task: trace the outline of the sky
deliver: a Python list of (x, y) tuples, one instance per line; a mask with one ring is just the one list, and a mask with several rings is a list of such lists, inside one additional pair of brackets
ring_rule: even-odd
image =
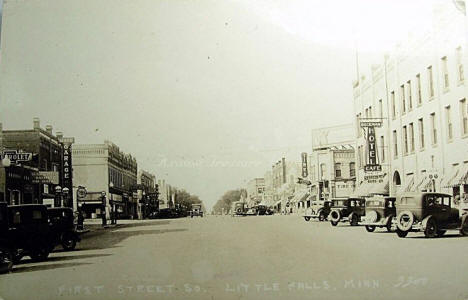
[(281, 157), (299, 161), (301, 152), (311, 152), (311, 129), (352, 122), (352, 82), (356, 77), (356, 56), (361, 70), (383, 60), (383, 56), (409, 28), (428, 24), (429, 0), (338, 0), (334, 1), (300, 0), (202, 0), (198, 1), (178, 0), (157, 1), (153, 0), (9, 0), (4, 3), (0, 61), (0, 119), (5, 129), (32, 128), (32, 117), (40, 117), (42, 127), (49, 124), (67, 136), (74, 136), (77, 143), (102, 143), (106, 138), (137, 158), (139, 167), (155, 174), (157, 178), (197, 195), (210, 207), (228, 190), (243, 187), (251, 178), (260, 177)]

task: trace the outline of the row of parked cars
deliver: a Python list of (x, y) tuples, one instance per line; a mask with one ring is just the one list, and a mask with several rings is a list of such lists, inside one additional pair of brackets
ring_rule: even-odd
[(384, 228), (390, 232), (394, 230), (399, 237), (404, 238), (411, 232), (423, 232), (426, 237), (430, 238), (443, 236), (447, 230), (457, 230), (463, 235), (468, 235), (468, 209), (456, 208), (452, 202), (452, 196), (447, 194), (428, 192), (422, 193), (410, 192), (401, 194), (396, 197), (375, 196), (367, 198), (357, 198), (335, 199), (324, 201), (313, 201), (310, 208), (305, 212), (304, 219), (308, 221), (315, 218), (321, 221), (329, 220), (332, 226), (336, 226), (341, 222), (348, 222), (352, 226), (364, 225), (368, 232), (373, 232), (377, 227)]
[(57, 246), (61, 246), (65, 251), (74, 250), (80, 238), (75, 226), (73, 209), (69, 208), (49, 208), (44, 205), (35, 204), (17, 205), (8, 206), (6, 202), (0, 202), (0, 272), (4, 273), (8, 272), (12, 269), (13, 265), (18, 263), (24, 256), (28, 256), (34, 261), (43, 261), (47, 259), (49, 255)]

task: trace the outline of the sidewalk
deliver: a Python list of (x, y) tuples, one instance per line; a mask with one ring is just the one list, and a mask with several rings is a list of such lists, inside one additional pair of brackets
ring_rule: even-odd
[(84, 222), (84, 229), (86, 229), (80, 233), (85, 233), (91, 231), (101, 230), (108, 229), (112, 229), (118, 227), (122, 225), (136, 224), (140, 223), (142, 224), (153, 221), (155, 220), (146, 219), (144, 220), (134, 219), (129, 219), (117, 220), (117, 224), (116, 225), (112, 225), (110, 224), (111, 220), (107, 220), (107, 224), (104, 228), (102, 225), (102, 219), (85, 219)]

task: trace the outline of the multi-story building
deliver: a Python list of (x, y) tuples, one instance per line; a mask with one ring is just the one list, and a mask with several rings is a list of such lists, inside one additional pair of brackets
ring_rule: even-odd
[(277, 211), (282, 212), (289, 212), (293, 205), (290, 200), (294, 197), (298, 177), (300, 176), (300, 162), (295, 162), (287, 161), (283, 158), (272, 166), (272, 176), (273, 196), (274, 206)]
[(346, 124), (337, 126), (316, 129), (312, 130), (312, 152), (308, 157), (308, 179), (311, 183), (309, 192), (310, 196), (305, 204), (307, 208), (310, 206), (310, 202), (316, 200), (323, 200), (332, 198), (347, 197), (353, 193), (355, 186), (356, 171), (355, 162), (355, 150), (352, 144), (354, 141), (353, 124)]
[(265, 179), (263, 178), (254, 178), (247, 183), (246, 192), (247, 190), (247, 203), (249, 207), (252, 207), (262, 202), (265, 189)]
[[(443, 191), (459, 195), (468, 194), (468, 96), (465, 70), (468, 65), (467, 52), (468, 24), (465, 16), (451, 3), (443, 5), (435, 4), (432, 17), (432, 25), (425, 33), (402, 38), (402, 42), (387, 56), (382, 59), (382, 64), (373, 66), (369, 76), (361, 76), (353, 83), (356, 142), (357, 178), (360, 193), (378, 192), (375, 187), (388, 185), (390, 194), (394, 195), (403, 191)], [(375, 127), (376, 155), (382, 168), (380, 172), (365, 172), (365, 166), (368, 162), (369, 149), (365, 134), (361, 125), (363, 121), (377, 121), (382, 123), (381, 127)]]
[[(54, 204), (61, 205), (71, 206), (71, 190), (72, 184), (70, 176), (70, 167), (68, 163), (71, 158), (68, 156), (68, 147), (67, 149), (67, 165), (64, 164), (64, 141), (63, 134), (58, 132), (54, 136), (52, 126), (47, 125), (44, 131), (40, 126), (40, 120), (34, 117), (32, 129), (18, 130), (4, 130), (0, 124), (0, 131), (1, 149), (4, 154), (8, 153), (14, 157), (16, 153), (31, 154), (23, 161), (19, 161), (6, 168), (2, 168), (2, 175), (1, 180), (4, 187), (0, 192), (0, 198), (11, 204), (19, 204), (36, 203), (54, 206)], [(59, 195), (61, 204), (57, 204), (55, 189), (60, 186), (68, 188), (68, 193)], [(69, 141), (73, 138), (65, 138)], [(67, 147), (71, 145), (67, 141)]]
[(175, 189), (173, 188), (168, 184), (167, 184), (165, 180), (158, 180), (159, 196), (159, 209), (162, 209), (173, 208), (175, 203)]
[(156, 182), (155, 175), (143, 170), (139, 170), (137, 178), (138, 190), (138, 204), (137, 208), (138, 218), (141, 219), (145, 217), (152, 212), (157, 211), (159, 203), (156, 193)]
[[(101, 197), (104, 193), (106, 196), (106, 209), (110, 209), (110, 200), (114, 203), (117, 214), (120, 218), (135, 217), (137, 214), (137, 195), (133, 195), (137, 193), (137, 164), (136, 159), (129, 154), (123, 153), (116, 145), (109, 141), (106, 141), (102, 144), (78, 144), (73, 146), (73, 175), (75, 187), (82, 186), (87, 189), (87, 196), (79, 201), (87, 217), (96, 217), (104, 213)], [(74, 206), (78, 204), (77, 199), (74, 199)]]

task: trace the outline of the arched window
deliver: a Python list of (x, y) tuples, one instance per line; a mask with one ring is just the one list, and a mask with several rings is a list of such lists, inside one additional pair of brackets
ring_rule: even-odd
[(400, 176), (398, 171), (396, 171), (394, 172), (393, 181), (394, 185), (398, 185), (397, 186), (401, 185), (401, 181)]

